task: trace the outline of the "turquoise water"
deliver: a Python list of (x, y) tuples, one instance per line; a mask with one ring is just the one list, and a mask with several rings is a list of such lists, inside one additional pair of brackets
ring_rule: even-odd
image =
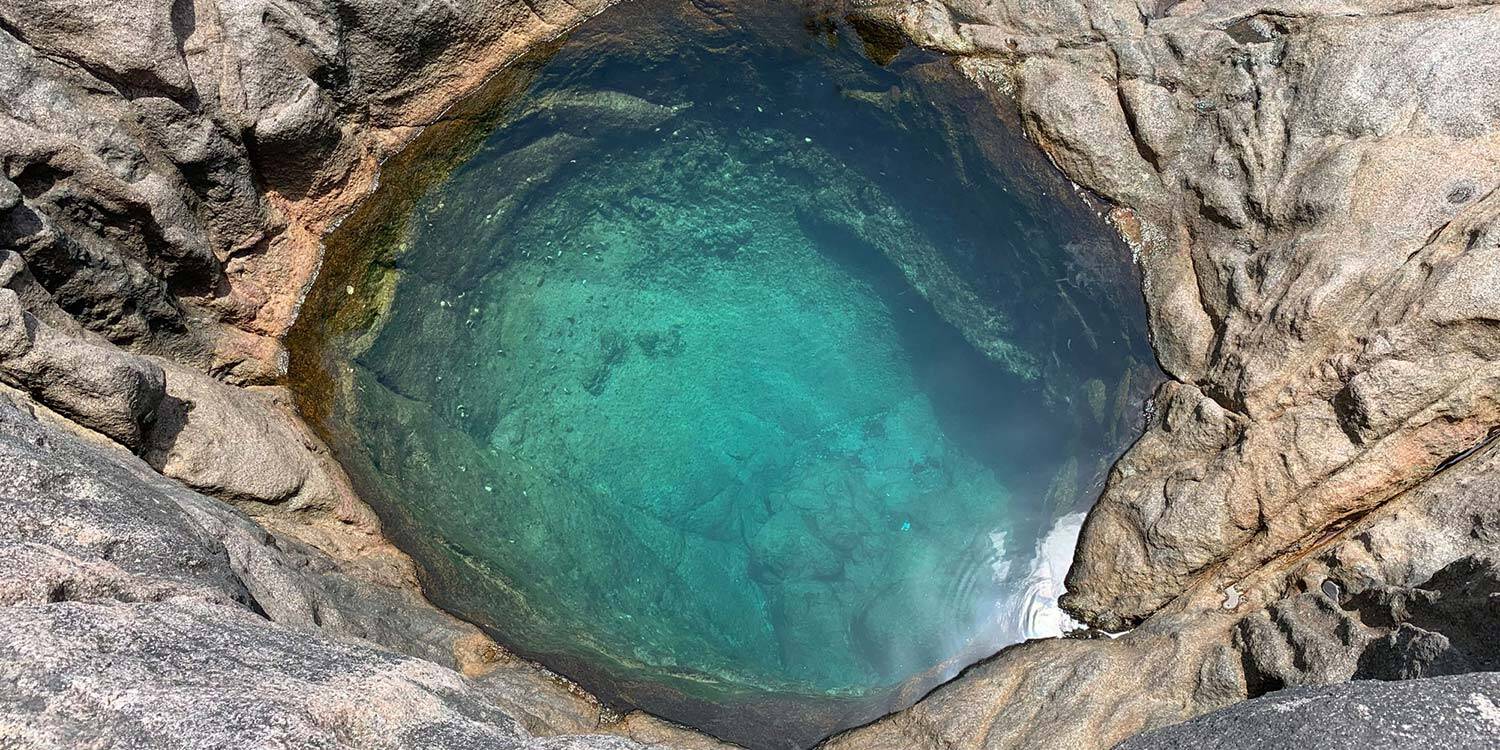
[[(796, 747), (906, 703), (973, 660), (1024, 637), (1055, 634), (1066, 622), (1054, 605), (1079, 518), (1110, 459), (1133, 436), (1151, 363), (1128, 255), (1058, 178), (1020, 169), (1043, 162), (1016, 141), (984, 144), (964, 123), (975, 105), (947, 63), (860, 37), (840, 18), (643, 0), (610, 11), (565, 42), (478, 153), (418, 202), (397, 257), (391, 306), (351, 349), (352, 387), (343, 406), (353, 440), (338, 447), (398, 540), (420, 561), (431, 597), (620, 706), (641, 706), (756, 747)], [(1011, 148), (1015, 165), (994, 157)]]

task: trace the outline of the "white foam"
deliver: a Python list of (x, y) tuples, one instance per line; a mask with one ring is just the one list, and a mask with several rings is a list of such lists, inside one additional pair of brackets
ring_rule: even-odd
[(1015, 593), (1002, 603), (1002, 609), (1008, 622), (1014, 624), (1016, 639), (1052, 638), (1083, 626), (1058, 607), (1058, 602), (1065, 590), (1064, 580), (1070, 566), (1085, 515), (1081, 512), (1062, 516), (1038, 542), (1024, 578), (1013, 583)]

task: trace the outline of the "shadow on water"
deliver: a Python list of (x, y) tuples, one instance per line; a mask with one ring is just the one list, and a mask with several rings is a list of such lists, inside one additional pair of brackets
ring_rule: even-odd
[(820, 254), (836, 262), (854, 278), (869, 286), (883, 303), (947, 435), (957, 439), (972, 454), (1012, 481), (1031, 480), (1014, 488), (1020, 494), (1042, 495), (1052, 476), (1018, 473), (1017, 467), (1046, 466), (1066, 445), (1066, 437), (1041, 429), (1056, 415), (1045, 407), (1039, 385), (1013, 373), (984, 356), (916, 290), (882, 251), (844, 228), (808, 212), (799, 212), (797, 220)]

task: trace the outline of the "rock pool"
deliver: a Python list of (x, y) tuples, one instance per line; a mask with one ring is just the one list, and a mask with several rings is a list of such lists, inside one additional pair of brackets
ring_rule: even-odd
[(1067, 624), (1055, 605), (1081, 516), (1112, 458), (1134, 435), (1154, 370), (1129, 255), (1085, 202), (1012, 132), (974, 126), (988, 104), (962, 82), (950, 62), (892, 45), (892, 32), (786, 6), (738, 7), (644, 0), (613, 9), (516, 71), (479, 123), (483, 136), (428, 173), (388, 164), (382, 194), (330, 239), (331, 264), (305, 308), (324, 370), (309, 407), (394, 538), (418, 560), (431, 599), (616, 704), (643, 708), (755, 747), (796, 747), (903, 705), (974, 660), (1027, 637), (1055, 635)]

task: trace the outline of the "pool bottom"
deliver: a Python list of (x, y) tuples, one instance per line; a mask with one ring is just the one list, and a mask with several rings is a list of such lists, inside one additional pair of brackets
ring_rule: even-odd
[[(408, 545), (420, 550), (435, 598), (607, 696), (730, 733), (746, 712), (799, 742), (890, 710), (971, 661), (1025, 635), (999, 603), (1015, 588), (1026, 555), (1054, 512), (1045, 490), (1056, 471), (1039, 478), (1016, 472), (1017, 456), (1036, 455), (1047, 410), (1039, 386), (985, 357), (910, 286), (903, 272), (869, 238), (901, 237), (909, 254), (923, 234), (857, 179), (835, 189), (817, 178), (839, 166), (821, 149), (776, 133), (729, 133), (687, 123), (532, 192), (491, 254), (507, 261), (462, 292), (410, 273), (379, 339), (365, 358), (356, 424), (405, 513)], [(460, 185), (432, 205), (447, 212), (472, 193)], [(438, 331), (454, 339), (431, 357)], [(1013, 486), (1027, 490), (1025, 505), (1014, 503)], [(612, 193), (642, 197), (614, 204)]]
[(373, 327), (357, 333), (324, 428), (395, 539), (421, 563), (431, 599), (618, 705), (638, 706), (754, 746), (793, 747), (900, 707), (972, 661), (1028, 635), (1022, 622), (1060, 622), (1055, 609), (1037, 608), (1027, 558), (1055, 518), (1078, 507), (1132, 404), (1129, 370), (1099, 352), (1112, 313), (1053, 295), (1080, 278), (1061, 242), (983, 183), (950, 183), (943, 142), (897, 128), (888, 144), (852, 126), (923, 106), (878, 72), (852, 86), (805, 62), (828, 51), (816, 37), (814, 47), (764, 65), (730, 54), (719, 69), (678, 60), (704, 79), (790, 75), (786, 99), (738, 86), (674, 93), (665, 58), (544, 77), (471, 161), (419, 201), (392, 255), (397, 272), (350, 283), (385, 300)]

